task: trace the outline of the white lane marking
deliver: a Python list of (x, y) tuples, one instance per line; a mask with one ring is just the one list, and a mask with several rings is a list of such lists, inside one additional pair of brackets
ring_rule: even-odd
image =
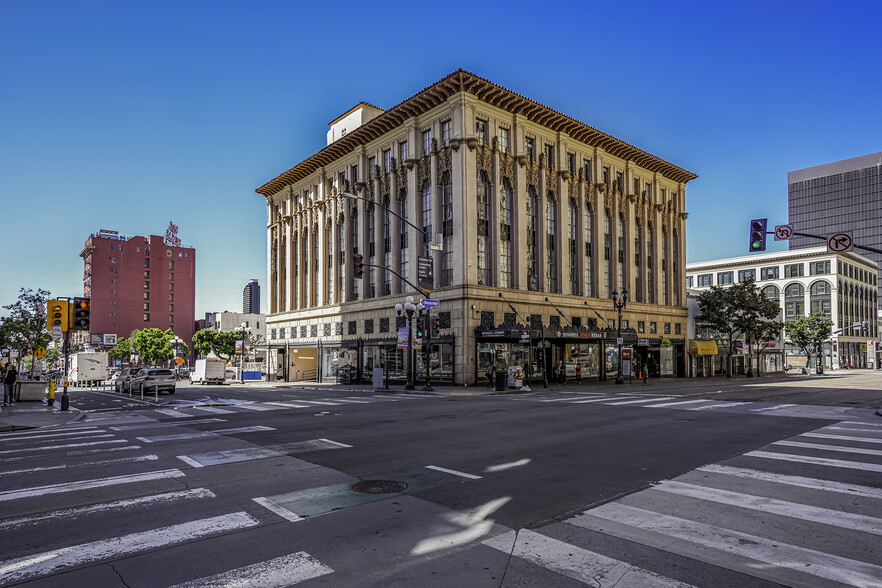
[(356, 400), (344, 398), (336, 398), (334, 399), (322, 399), (325, 400), (332, 400), (337, 403), (364, 404), (371, 403), (363, 400)]
[(170, 502), (178, 500), (213, 498), (217, 495), (205, 488), (198, 488), (189, 490), (169, 492), (120, 500), (81, 507), (71, 508), (47, 512), (43, 514), (0, 521), (0, 529), (17, 527), (27, 525), (46, 520), (56, 521), (76, 518), (84, 515), (108, 511), (115, 511), (126, 508)]
[(556, 397), (552, 398), (540, 399), (537, 401), (546, 403), (559, 402), (569, 401), (573, 400), (573, 397), (564, 397), (562, 398)]
[[(725, 555), (734, 554), (774, 566), (766, 571), (774, 572), (774, 567), (791, 569), (841, 583), (862, 586), (878, 586), (882, 571), (882, 567), (765, 538), (649, 511), (617, 503), (608, 503), (566, 522), (591, 529), (590, 523), (579, 518), (591, 516), (630, 526), (644, 531), (678, 539), (703, 549), (704, 553), (693, 557), (715, 565), (720, 564), (719, 559)], [(707, 552), (708, 548), (720, 552), (719, 556)]]
[(353, 446), (333, 441), (328, 439), (320, 438), (319, 441), (323, 441), (330, 444), (341, 447), (346, 448), (352, 448)]
[[(215, 418), (204, 418), (185, 421), (172, 421), (143, 423), (127, 425), (122, 425), (108, 428), (115, 431), (146, 429), (153, 429), (173, 427), (186, 427), (195, 424), (227, 422), (225, 419)], [(183, 414), (183, 417), (188, 417), (192, 415)]]
[(195, 407), (188, 407), (192, 410), (195, 410), (217, 414), (231, 414), (235, 412), (231, 410), (221, 408), (213, 407), (201, 407), (197, 406)]
[(879, 433), (880, 431), (872, 429), (849, 427), (832, 426), (828, 426), (818, 430), (826, 431), (831, 430), (850, 432), (862, 432)]
[(799, 442), (793, 441), (776, 441), (771, 444), (776, 445), (796, 447), (850, 453), (877, 456), (882, 456), (882, 450), (875, 450), (842, 446)]
[(67, 448), (99, 445), (125, 443), (129, 441), (123, 440), (110, 440), (106, 441), (100, 441), (84, 443), (77, 443), (61, 445), (56, 445), (45, 447), (39, 447), (21, 448), (10, 450), (6, 450), (0, 451), (0, 454), (5, 454), (26, 452), (43, 451), (49, 450), (54, 451)]
[(158, 471), (143, 473), (64, 483), (0, 492), (0, 501), (5, 501), (47, 494), (53, 494), (85, 490), (114, 485), (136, 483), (153, 480), (181, 477), (186, 475), (178, 469), (169, 469)]
[(581, 581), (598, 588), (612, 588), (617, 585), (628, 586), (649, 586), (661, 588), (689, 588), (689, 585), (612, 558), (548, 537), (527, 529), (518, 531), (510, 531), (502, 535), (483, 541), (483, 544), (541, 567)]
[(604, 397), (595, 398), (584, 400), (579, 400), (570, 402), (573, 404), (579, 404), (590, 403), (603, 402), (615, 400), (620, 400), (630, 398), (636, 398), (632, 396), (631, 397), (625, 396), (621, 397), (611, 396), (606, 396)]
[(303, 551), (242, 567), (212, 576), (195, 580), (174, 586), (171, 588), (202, 588), (223, 587), (284, 588), (314, 578), (334, 572), (334, 570), (318, 561), (307, 553)]
[(349, 401), (359, 403), (372, 403), (372, 401), (371, 400), (367, 400), (361, 397), (347, 397), (346, 399)]
[(252, 426), (212, 431), (208, 431), (157, 436), (147, 437), (136, 437), (137, 440), (147, 443), (151, 443), (159, 441), (179, 440), (197, 438), (220, 436), (230, 434), (235, 434), (264, 431), (270, 431), (275, 430), (275, 428), (259, 425)]
[(763, 451), (754, 451), (743, 454), (743, 456), (786, 461), (791, 461), (810, 464), (844, 468), (877, 472), (882, 472), (882, 465), (862, 462), (849, 461), (826, 458), (814, 457)]
[(774, 406), (754, 409), (751, 409), (751, 412), (755, 412), (757, 413), (770, 411), (777, 410), (782, 408), (786, 408), (798, 406), (797, 404), (782, 404)]
[(481, 476), (474, 475), (461, 472), (432, 465), (425, 466), (427, 469), (431, 469), (442, 472), (463, 477), (470, 479), (481, 479)]
[(304, 519), (292, 511), (291, 511), (279, 505), (268, 498), (264, 497), (253, 498), (254, 502), (263, 506), (272, 512), (291, 522), (296, 522)]
[(882, 424), (876, 423), (863, 422), (851, 421), (843, 421), (839, 423), (841, 424), (858, 425), (871, 427), (882, 428)]
[(341, 403), (337, 402), (323, 401), (308, 400), (300, 399), (296, 399), (296, 402), (301, 403), (305, 403), (309, 405), (328, 405), (337, 406)]
[(237, 405), (237, 408), (256, 411), (264, 411), (277, 410), (279, 407), (271, 407), (260, 404), (255, 403), (253, 404), (243, 404)]
[(35, 577), (59, 572), (65, 569), (90, 563), (107, 560), (203, 538), (209, 536), (245, 528), (257, 526), (260, 522), (243, 511), (194, 521), (63, 548), (0, 562), (0, 575), (5, 582), (14, 583)]
[(653, 491), (657, 490), (710, 502), (732, 505), (736, 507), (787, 517), (800, 519), (861, 532), (882, 535), (882, 519), (874, 517), (779, 500), (775, 499), (674, 481), (664, 481), (652, 487)]
[(90, 426), (69, 427), (54, 429), (50, 429), (51, 433), (30, 430), (17, 432), (8, 432), (0, 433), (0, 439), (12, 439), (20, 437), (29, 437), (34, 435), (43, 436), (57, 436), (56, 434), (63, 432), (73, 434), (90, 432), (89, 429), (98, 429), (98, 427), (94, 425), (88, 425)]
[(200, 468), (205, 466), (197, 461), (190, 458), (191, 457), (179, 455), (177, 458), (183, 461), (189, 465), (195, 468)]
[(694, 400), (682, 400), (673, 402), (651, 405), (646, 406), (649, 408), (663, 408), (682, 405), (688, 404), (716, 402), (717, 401), (702, 399), (698, 399)]
[(189, 415), (184, 414), (177, 410), (171, 409), (156, 409), (155, 412), (165, 415), (170, 416), (177, 418), (185, 418)]
[(834, 481), (766, 472), (758, 470), (713, 464), (697, 468), (700, 471), (763, 481), (831, 492), (835, 492), (855, 496), (862, 496), (877, 499), (882, 499), (882, 488), (878, 488), (854, 484), (843, 483)]
[(93, 426), (93, 430), (82, 430), (48, 434), (44, 433), (34, 433), (33, 431), (18, 433), (16, 437), (2, 437), (2, 441), (11, 441), (39, 439), (47, 439), (61, 437), (69, 437), (79, 435), (88, 435), (102, 433), (105, 431)]
[(154, 455), (141, 456), (128, 458), (121, 458), (89, 462), (75, 463), (15, 470), (1, 472), (5, 475), (46, 471), (69, 468), (76, 468), (99, 465), (105, 465), (119, 463), (129, 463), (147, 461), (154, 461), (158, 460), (158, 456)]
[(746, 402), (729, 402), (719, 404), (702, 406), (686, 409), (691, 411), (708, 410), (738, 406), (750, 403)]
[(608, 403), (608, 405), (612, 406), (633, 404), (660, 401), (669, 400), (673, 397), (664, 397), (660, 398), (651, 398), (613, 402)]
[(277, 402), (266, 402), (265, 404), (273, 406), (277, 406), (285, 408), (306, 408), (311, 406), (304, 404), (299, 404), (292, 402), (279, 401)]
[(838, 440), (882, 444), (882, 439), (878, 439), (867, 437), (850, 436), (833, 434), (811, 433), (805, 433), (799, 436), (804, 437), (820, 438)]

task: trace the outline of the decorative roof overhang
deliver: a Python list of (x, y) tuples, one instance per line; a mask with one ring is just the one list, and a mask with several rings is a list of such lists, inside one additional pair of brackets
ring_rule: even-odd
[(257, 193), (267, 197), (308, 176), (317, 170), (352, 152), (359, 146), (364, 145), (403, 125), (408, 119), (418, 116), (446, 102), (451, 96), (462, 92), (473, 95), (479, 100), (555, 131), (564, 133), (576, 140), (593, 147), (597, 147), (614, 156), (635, 163), (651, 172), (656, 172), (675, 182), (686, 183), (696, 178), (695, 174), (586, 124), (465, 70), (459, 69), (390, 109), (299, 163), (257, 189)]

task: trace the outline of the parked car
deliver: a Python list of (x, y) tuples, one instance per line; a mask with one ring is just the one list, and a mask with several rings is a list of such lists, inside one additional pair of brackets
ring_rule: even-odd
[(116, 392), (127, 393), (131, 393), (131, 381), (134, 377), (143, 368), (139, 366), (129, 367), (123, 368), (119, 375), (117, 377), (114, 382), (114, 387)]
[(175, 394), (176, 380), (174, 373), (169, 368), (144, 368), (139, 371), (130, 384), (134, 391), (143, 394), (154, 394), (159, 392), (166, 391), (170, 394)]

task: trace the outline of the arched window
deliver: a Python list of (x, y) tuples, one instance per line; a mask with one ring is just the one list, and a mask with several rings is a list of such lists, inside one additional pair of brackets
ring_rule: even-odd
[(829, 315), (831, 312), (831, 288), (829, 283), (824, 280), (819, 280), (810, 285), (810, 313), (821, 312)]
[(804, 289), (802, 285), (798, 283), (789, 284), (785, 289), (785, 320), (790, 321), (805, 315), (804, 298)]

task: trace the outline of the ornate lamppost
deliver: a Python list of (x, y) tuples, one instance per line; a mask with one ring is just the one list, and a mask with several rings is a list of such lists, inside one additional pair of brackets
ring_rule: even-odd
[(175, 358), (179, 357), (180, 353), (180, 345), (184, 342), (181, 338), (176, 335), (169, 341), (175, 346)]
[(241, 330), (241, 350), (240, 359), (240, 383), (244, 385), (244, 366), (245, 344), (245, 340), (246, 332), (250, 330), (247, 324), (243, 322), (239, 327), (239, 330)]
[(407, 296), (404, 304), (398, 303), (394, 306), (399, 317), (404, 312), (406, 316), (408, 333), (407, 338), (407, 382), (405, 386), (406, 391), (415, 389), (414, 379), (413, 350), (412, 346), (413, 332), (413, 319), (414, 315), (417, 310), (422, 310), (422, 303), (415, 305), (413, 302), (413, 296)]
[(618, 355), (617, 353), (618, 371), (616, 380), (616, 384), (623, 384), (621, 349), (622, 345), (621, 327), (622, 315), (622, 311), (626, 306), (628, 298), (628, 290), (625, 288), (621, 294), (621, 298), (619, 298), (619, 294), (617, 291), (613, 291), (611, 295), (614, 307), (618, 311), (617, 334), (617, 341)]

